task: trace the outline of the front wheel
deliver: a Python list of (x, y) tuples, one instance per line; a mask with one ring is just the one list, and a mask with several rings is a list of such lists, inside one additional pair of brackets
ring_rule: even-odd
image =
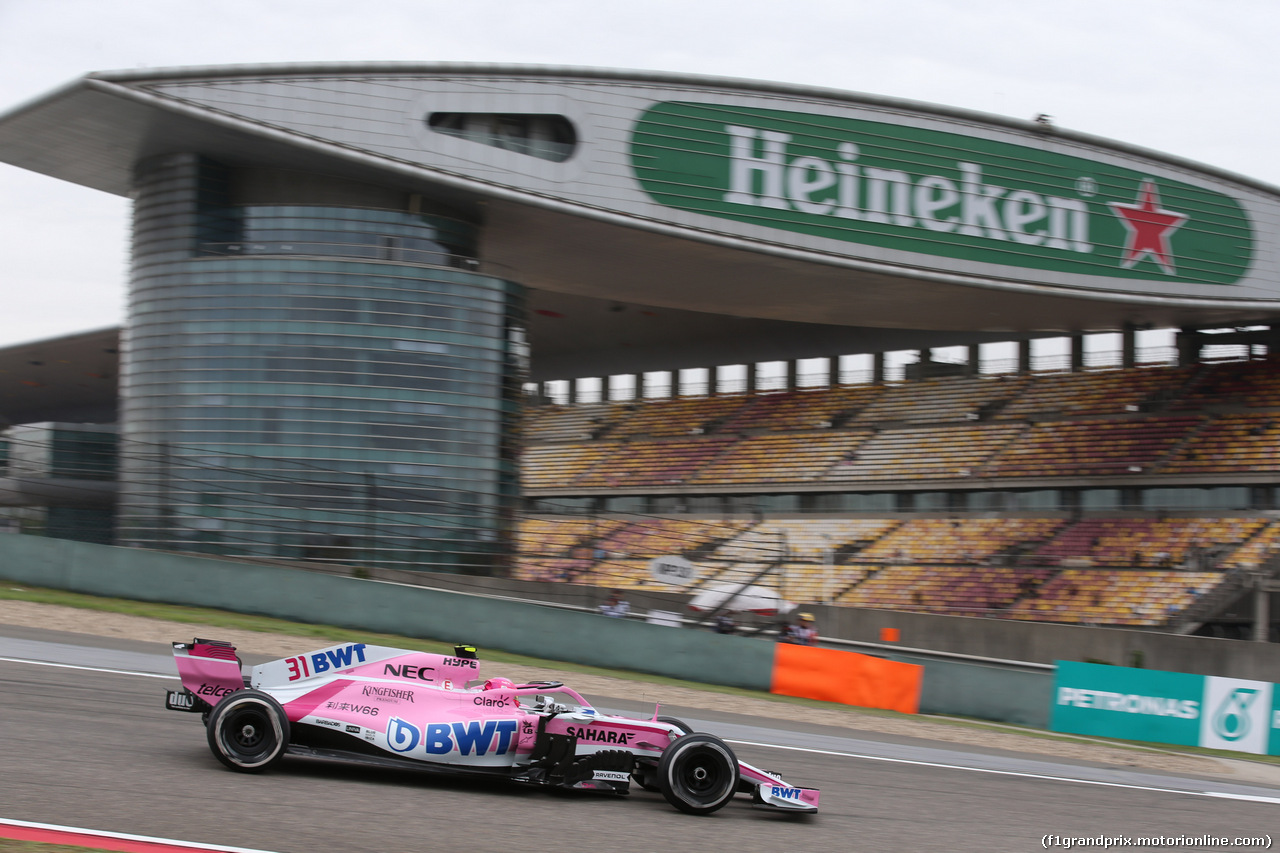
[[(644, 790), (652, 792), (660, 792), (661, 790), (656, 781), (657, 763), (652, 761), (638, 762), (631, 776), (632, 781)], [(682, 736), (693, 733), (693, 728), (679, 718), (668, 716), (656, 716), (657, 721), (675, 726)]]
[(735, 754), (720, 738), (706, 734), (689, 734), (678, 739), (663, 752), (659, 761), (655, 780), (666, 800), (677, 809), (688, 814), (709, 814), (721, 808), (731, 800), (737, 789), (739, 778), (739, 766)]
[(207, 729), (208, 742), (215, 757), (228, 768), (241, 772), (260, 772), (276, 765), (282, 758), (289, 742), (290, 728), (288, 719), (281, 705), (270, 695), (259, 690), (245, 689), (226, 695), (209, 714)]

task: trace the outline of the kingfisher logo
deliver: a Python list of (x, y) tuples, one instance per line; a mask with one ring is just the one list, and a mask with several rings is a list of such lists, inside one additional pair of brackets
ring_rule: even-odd
[[(868, 253), (850, 246), (846, 254), (919, 266), (922, 255), (1087, 276), (1196, 284), (1233, 284), (1247, 273), (1254, 251), (1254, 230), (1240, 202), (1220, 191), (1151, 173), (1154, 164), (1118, 156), (1083, 145), (1049, 147), (1023, 135), (974, 123), (963, 133), (835, 115), (808, 114), (740, 106), (669, 102), (653, 105), (637, 123), (631, 139), (631, 163), (641, 187), (657, 204), (766, 229), (779, 229), (880, 250)], [(757, 231), (748, 237), (780, 240)]]

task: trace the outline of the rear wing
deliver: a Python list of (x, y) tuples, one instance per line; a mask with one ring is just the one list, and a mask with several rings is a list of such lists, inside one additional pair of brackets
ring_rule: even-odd
[(246, 688), (247, 684), (242, 672), (242, 664), (232, 643), (224, 641), (196, 638), (189, 642), (172, 643), (175, 662), (183, 688), (179, 691), (169, 691), (166, 700), (166, 707), (172, 710), (207, 713), (224, 695)]

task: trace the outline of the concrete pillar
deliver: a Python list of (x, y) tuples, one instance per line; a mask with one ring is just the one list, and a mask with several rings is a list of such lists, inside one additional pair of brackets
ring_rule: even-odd
[(827, 387), (835, 387), (841, 385), (841, 357), (838, 355), (827, 357), (828, 366), (827, 383)]
[(1123, 369), (1131, 369), (1136, 367), (1136, 330), (1133, 324), (1125, 323), (1121, 330), (1122, 340), (1122, 352), (1121, 365)]
[(1200, 364), (1200, 353), (1203, 337), (1198, 330), (1181, 330), (1177, 335), (1176, 340), (1178, 351), (1179, 366), (1188, 366)]
[(976, 344), (972, 344), (967, 347), (967, 358), (965, 376), (977, 376), (980, 372), (980, 346)]
[(799, 384), (800, 362), (797, 358), (786, 362), (786, 382), (785, 387), (787, 391), (792, 391), (796, 389)]
[(1256, 642), (1267, 642), (1269, 637), (1270, 615), (1270, 593), (1268, 589), (1267, 577), (1264, 573), (1260, 572), (1253, 576), (1254, 580), (1254, 622), (1252, 639)]
[(1084, 337), (1083, 333), (1077, 332), (1071, 335), (1069, 339), (1070, 353), (1070, 371), (1074, 373), (1083, 371), (1084, 367)]
[(1029, 340), (1023, 340), (1018, 342), (1018, 374), (1027, 374), (1031, 372), (1032, 366), (1032, 342)]
[(1265, 337), (1268, 355), (1273, 355), (1280, 354), (1280, 326), (1274, 325), (1268, 327)]
[(885, 354), (882, 352), (878, 352), (873, 355), (873, 373), (872, 380), (873, 384), (883, 384), (885, 380)]

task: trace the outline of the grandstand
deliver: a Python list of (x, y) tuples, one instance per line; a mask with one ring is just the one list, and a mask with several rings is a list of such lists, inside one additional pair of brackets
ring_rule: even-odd
[[(790, 601), (1061, 623), (1186, 630), (1182, 618), (1234, 573), (1275, 570), (1280, 538), (1275, 481), (1280, 468), (1280, 360), (1268, 357), (1232, 362), (951, 377), (657, 400), (531, 406), (522, 471), (529, 509), (522, 531), (575, 531), (572, 548), (553, 555), (549, 538), (521, 542), (515, 574), (635, 590), (663, 588), (648, 572), (649, 559), (677, 553), (694, 561), (700, 585), (720, 581), (765, 584)], [(569, 571), (548, 574), (547, 559), (579, 555)], [(609, 510), (624, 504), (630, 512), (624, 524)], [(583, 440), (585, 417), (593, 437)]]
[[(710, 583), (759, 583), (798, 603), (1186, 632), (1220, 624), (1221, 605), (1274, 565), (1280, 459), (1280, 282), (1279, 191), (1238, 175), (1035, 122), (784, 83), (617, 70), (450, 64), (339, 63), (99, 71), (0, 115), (0, 161), (133, 200), (131, 296), (125, 326), (0, 349), (0, 523), (3, 529), (122, 545), (407, 575), (516, 575), (547, 589), (658, 589), (649, 561), (678, 554), (694, 567), (683, 597)], [(1176, 353), (1151, 358), (1142, 336), (1175, 331)], [(1034, 350), (1054, 337), (1068, 342), (1067, 363), (1049, 365)], [(1110, 360), (1084, 345), (1104, 335), (1119, 340)], [(983, 356), (983, 347), (1017, 349), (1009, 365)]]

